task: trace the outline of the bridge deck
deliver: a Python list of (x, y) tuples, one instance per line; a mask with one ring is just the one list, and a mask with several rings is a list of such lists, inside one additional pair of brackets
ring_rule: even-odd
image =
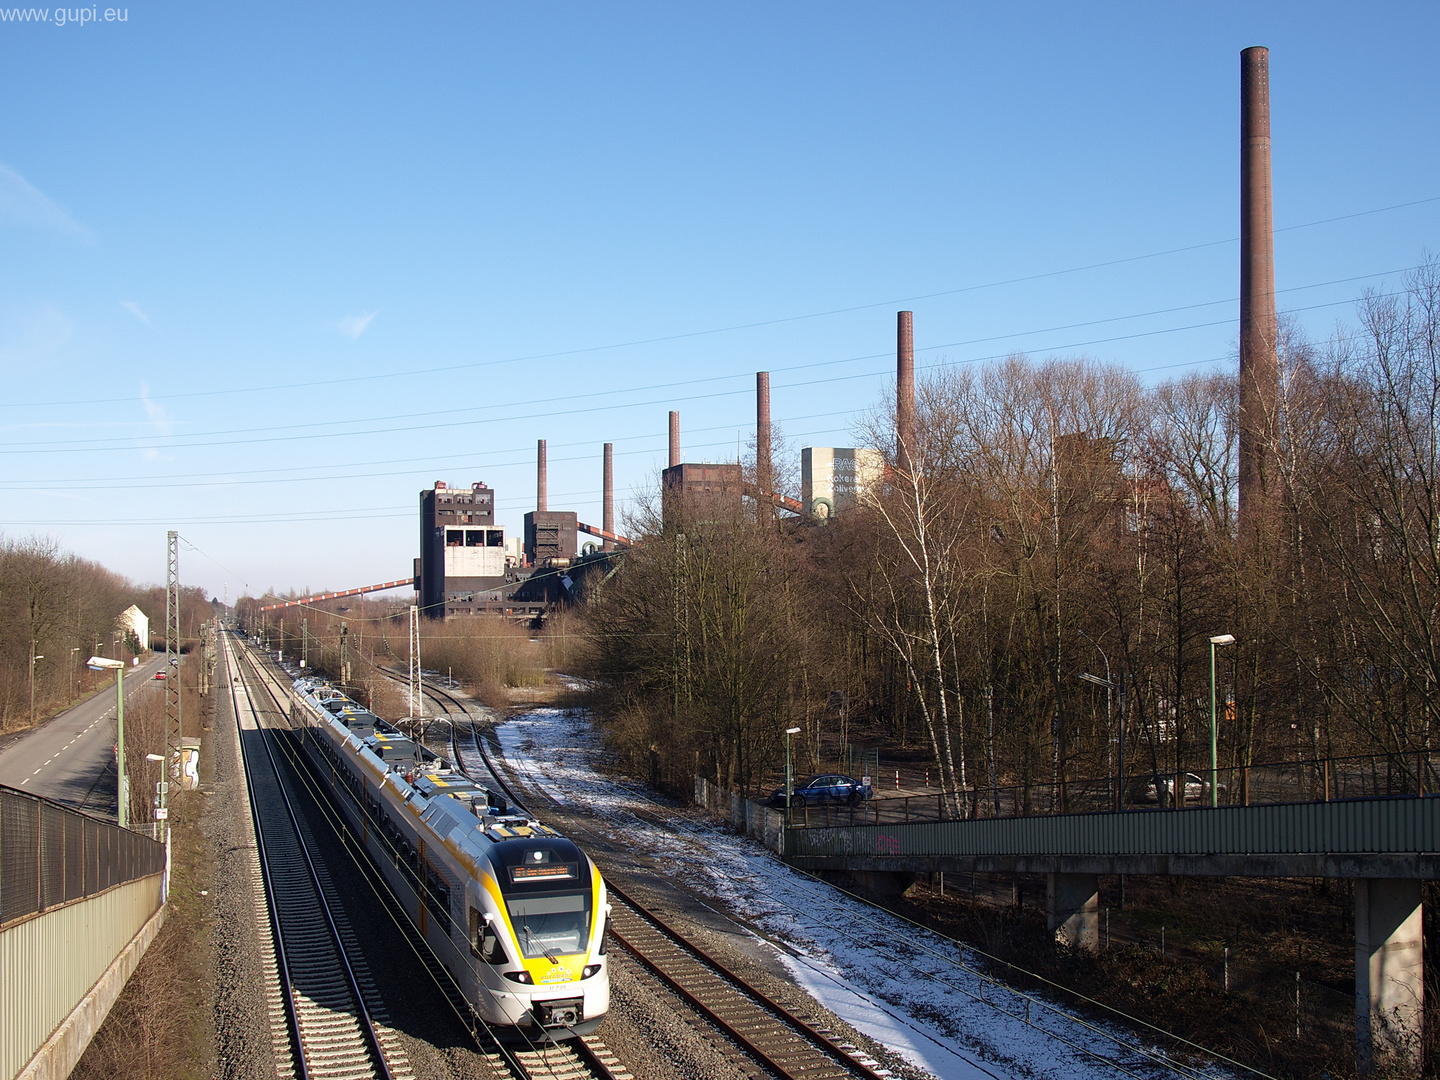
[(1031, 817), (786, 829), (786, 860), (810, 869), (924, 872), (947, 871), (1162, 874), (1283, 877), (1288, 876), (1427, 879), (1440, 877), (1440, 796), (1415, 796), (1274, 805), (1115, 812)]

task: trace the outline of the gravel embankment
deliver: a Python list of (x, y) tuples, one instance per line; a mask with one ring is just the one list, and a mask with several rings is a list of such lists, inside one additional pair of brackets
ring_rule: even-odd
[(209, 894), (214, 902), (213, 938), (215, 971), (214, 1024), (218, 1071), (222, 1080), (259, 1080), (277, 1075), (260, 949), (261, 933), (269, 934), (264, 911), (255, 909), (253, 882), (255, 847), (237, 741), (237, 726), (223, 664), (216, 671), (217, 695), (212, 731), (208, 737), (214, 776), (202, 795), (207, 805), (202, 821), (214, 853), (214, 884)]

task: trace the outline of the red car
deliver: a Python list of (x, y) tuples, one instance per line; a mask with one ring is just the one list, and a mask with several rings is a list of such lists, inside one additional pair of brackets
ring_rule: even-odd
[(153, 677), (155, 680), (162, 681), (167, 678), (167, 673), (163, 671), (157, 671)]

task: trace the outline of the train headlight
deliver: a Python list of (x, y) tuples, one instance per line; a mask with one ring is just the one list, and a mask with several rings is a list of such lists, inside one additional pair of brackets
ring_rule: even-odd
[(600, 971), (602, 965), (598, 964), (584, 966), (581, 978), (586, 979), (591, 977)]
[(527, 984), (532, 984), (533, 980), (529, 972), (524, 970), (503, 973), (505, 978), (518, 983)]

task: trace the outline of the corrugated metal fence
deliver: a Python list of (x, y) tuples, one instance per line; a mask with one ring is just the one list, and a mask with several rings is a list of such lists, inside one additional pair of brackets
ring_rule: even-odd
[(165, 846), (154, 840), (24, 792), (0, 786), (0, 1079), (14, 1076), (56, 1030), (161, 906), (161, 876), (165, 868)]

